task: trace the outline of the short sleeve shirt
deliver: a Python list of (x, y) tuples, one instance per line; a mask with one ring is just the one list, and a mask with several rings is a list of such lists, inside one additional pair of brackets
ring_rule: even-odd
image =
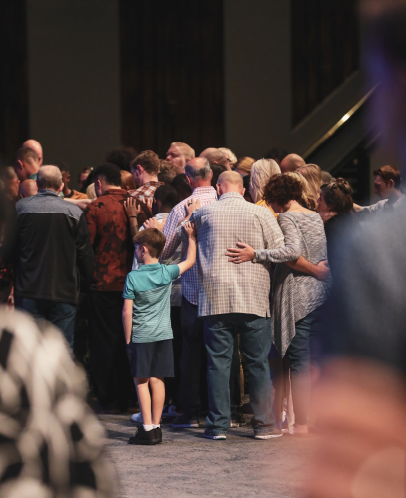
[(158, 263), (140, 266), (137, 270), (131, 271), (127, 276), (124, 287), (123, 298), (133, 300), (133, 316), (132, 343), (146, 343), (172, 339), (173, 335), (170, 317), (170, 300), (172, 281), (179, 276), (179, 265), (173, 265), (169, 266)]

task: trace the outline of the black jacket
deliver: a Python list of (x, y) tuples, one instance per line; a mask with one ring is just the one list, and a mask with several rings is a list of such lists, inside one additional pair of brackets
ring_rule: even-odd
[(85, 288), (90, 286), (94, 269), (94, 258), (86, 218), (80, 208), (70, 202), (62, 200), (53, 190), (40, 190), (37, 195), (18, 201), (16, 205), (16, 219), (14, 225), (13, 235), (5, 238), (3, 256), (6, 261), (13, 261), (15, 269), (15, 295), (28, 298), (45, 299), (62, 302), (74, 303), (78, 302), (81, 276)]

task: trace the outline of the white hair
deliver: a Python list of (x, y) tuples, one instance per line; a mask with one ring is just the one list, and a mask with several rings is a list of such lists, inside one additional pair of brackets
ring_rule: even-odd
[(225, 147), (221, 147), (217, 150), (220, 150), (230, 161), (231, 165), (233, 165), (237, 162), (237, 158), (235, 154), (229, 149)]
[(250, 193), (255, 204), (263, 199), (264, 191), (265, 187), (269, 181), (271, 177), (277, 174), (281, 174), (280, 168), (276, 162), (272, 159), (265, 159), (263, 158), (254, 162), (251, 169), (250, 186)]

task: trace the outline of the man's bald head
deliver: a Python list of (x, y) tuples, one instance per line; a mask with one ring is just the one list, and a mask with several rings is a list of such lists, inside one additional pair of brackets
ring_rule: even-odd
[(20, 185), (19, 190), (19, 194), (21, 198), (25, 198), (36, 195), (38, 192), (38, 188), (36, 180), (28, 179), (23, 181)]
[(224, 166), (228, 166), (228, 161), (226, 156), (223, 152), (216, 148), (208, 148), (201, 152), (201, 153), (199, 157), (203, 157), (207, 159), (210, 163), (219, 164)]
[(244, 195), (245, 190), (243, 186), (243, 178), (239, 173), (231, 171), (226, 171), (221, 173), (217, 181), (217, 190), (219, 195), (221, 195), (230, 192), (235, 192)]
[(38, 141), (31, 139), (29, 139), (22, 144), (22, 147), (24, 147), (32, 149), (37, 155), (39, 159), (39, 163), (41, 167), (43, 160), (43, 150), (41, 145)]
[(38, 172), (37, 181), (38, 189), (41, 190), (45, 189), (54, 191), (59, 193), (63, 189), (62, 174), (59, 168), (55, 166), (51, 165), (47, 165), (41, 167)]
[(306, 164), (304, 159), (300, 156), (296, 154), (289, 154), (281, 161), (280, 165), (281, 173), (292, 172), (296, 171), (298, 168)]

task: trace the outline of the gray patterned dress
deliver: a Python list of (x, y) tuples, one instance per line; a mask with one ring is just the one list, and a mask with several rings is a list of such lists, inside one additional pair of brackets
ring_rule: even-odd
[(276, 249), (255, 251), (255, 262), (270, 262), (277, 263), (272, 285), (271, 309), (275, 346), (283, 357), (295, 334), (295, 323), (306, 316), (325, 302), (328, 292), (328, 284), (304, 273), (295, 270), (283, 263), (296, 260), (301, 256), (316, 265), (323, 260), (327, 260), (327, 251), (326, 240), (323, 223), (318, 213), (305, 213), (288, 212), (279, 214), (278, 221), (284, 235), (284, 247)]

